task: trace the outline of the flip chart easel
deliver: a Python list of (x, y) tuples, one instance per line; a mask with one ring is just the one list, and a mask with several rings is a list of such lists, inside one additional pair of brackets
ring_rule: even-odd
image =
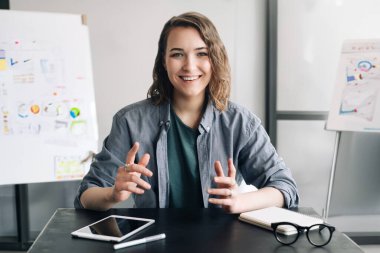
[(363, 132), (380, 132), (380, 40), (373, 39), (371, 40), (348, 40), (343, 43), (342, 48), (332, 105), (329, 114), (326, 129), (336, 131), (336, 135), (333, 159), (330, 175), (327, 198), (323, 216), (326, 220), (328, 218), (335, 173), (337, 165), (339, 147), (342, 131)]
[(334, 151), (332, 165), (330, 173), (330, 177), (329, 181), (327, 197), (325, 208), (323, 215), (324, 220), (327, 220), (328, 218), (330, 206), (332, 191), (333, 186), (334, 182), (335, 173), (338, 154), (339, 146), (341, 135), (341, 131), (337, 131), (336, 134), (334, 147)]
[(63, 181), (80, 179), (87, 173), (91, 159), (87, 159), (90, 153), (97, 153), (98, 137), (94, 89), (93, 85), (88, 27), (83, 22), (82, 15), (31, 12), (1, 10), (0, 32), (2, 35), (0, 39), (0, 153), (6, 154), (0, 161), (0, 185)]
[(9, 241), (0, 240), (0, 248), (11, 250), (26, 250), (30, 245), (29, 236), (28, 183), (63, 181), (81, 179), (88, 171), (91, 155), (97, 151), (98, 135), (89, 38), (85, 15), (0, 10), (0, 31), (2, 35), (0, 39), (0, 153), (5, 154), (0, 161), (0, 185), (15, 185), (17, 229), (18, 235)]

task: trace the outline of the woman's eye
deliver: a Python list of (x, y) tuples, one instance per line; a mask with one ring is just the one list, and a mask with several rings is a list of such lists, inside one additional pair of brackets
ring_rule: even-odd
[(200, 52), (199, 51), (198, 56), (208, 56), (208, 53), (206, 52)]
[(184, 55), (181, 53), (175, 53), (171, 54), (171, 57), (175, 57), (176, 58), (181, 57)]

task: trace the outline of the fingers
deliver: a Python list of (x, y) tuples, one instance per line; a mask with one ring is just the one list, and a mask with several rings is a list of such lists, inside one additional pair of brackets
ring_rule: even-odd
[(207, 189), (209, 194), (215, 196), (208, 199), (209, 204), (210, 203), (216, 205), (220, 205), (226, 212), (230, 213), (234, 213), (239, 209), (236, 209), (237, 205), (237, 202), (238, 194), (236, 190), (228, 188), (216, 188), (211, 189)]
[(115, 185), (115, 190), (118, 192), (123, 191), (123, 190), (138, 194), (143, 194), (144, 190), (148, 190), (151, 189), (151, 185), (142, 179), (141, 179), (139, 174), (135, 172), (126, 172), (124, 168), (125, 167), (120, 167), (118, 171), (118, 174), (116, 178)]
[(125, 171), (128, 172), (134, 172), (143, 174), (143, 175), (151, 177), (152, 176), (152, 172), (148, 169), (146, 167), (148, 164), (150, 159), (150, 155), (146, 153), (141, 158), (138, 164), (134, 164), (135, 159), (137, 153), (139, 149), (139, 143), (135, 142), (131, 149), (129, 151), (127, 155), (126, 162)]
[(119, 202), (128, 199), (131, 193), (138, 194), (143, 194), (147, 190), (151, 190), (151, 185), (147, 182), (141, 179), (141, 174), (150, 177), (154, 174), (150, 170), (146, 168), (149, 162), (150, 158), (150, 154), (144, 154), (141, 158), (138, 164), (134, 164), (136, 157), (137, 153), (139, 149), (139, 143), (135, 142), (127, 154), (126, 161), (126, 165), (119, 167), (118, 171), (113, 188), (112, 195), (113, 199)]
[(221, 163), (219, 162), (221, 161), (215, 161), (214, 166), (216, 174), (219, 177), (224, 177), (224, 174)]
[(228, 187), (226, 188), (233, 187), (234, 187), (236, 183), (235, 178), (227, 177), (215, 177), (214, 179), (215, 183), (219, 184), (217, 185), (222, 185), (224, 187)]
[(228, 161), (228, 177), (235, 178), (236, 174), (236, 169), (233, 163), (233, 162), (232, 158), (229, 158)]
[[(228, 161), (228, 177), (230, 177), (235, 178), (236, 174), (236, 169), (233, 163), (233, 162), (232, 158), (229, 158)], [(219, 177), (224, 177), (224, 173), (220, 161), (215, 161), (214, 166), (216, 174)]]
[(124, 168), (125, 172), (129, 173), (127, 174), (134, 172), (150, 177), (153, 175), (152, 171), (151, 171), (144, 166), (139, 164), (129, 164), (121, 168)]
[(131, 149), (129, 151), (127, 155), (126, 162), (126, 164), (130, 164), (134, 163), (135, 159), (135, 157), (139, 149), (139, 143), (137, 142), (135, 142)]
[(128, 183), (130, 182), (135, 184), (134, 187), (138, 186), (148, 190), (149, 189), (151, 188), (150, 184), (139, 177), (143, 175), (150, 177), (154, 174), (148, 169), (142, 165), (138, 164), (130, 164), (122, 168), (121, 166), (119, 169), (120, 176), (119, 178), (124, 182)]
[(210, 195), (217, 195), (223, 197), (232, 197), (233, 193), (234, 194), (232, 190), (230, 189), (225, 188), (219, 189), (220, 188), (216, 189), (212, 188), (214, 189), (209, 189), (208, 192)]
[(209, 198), (209, 202), (216, 205), (221, 205), (223, 207), (232, 206), (234, 201), (230, 198), (219, 199), (215, 198)]
[(221, 205), (224, 209), (230, 212), (234, 210), (234, 206), (236, 206), (237, 191), (236, 190), (237, 187), (235, 178), (236, 176), (236, 169), (231, 158), (229, 158), (227, 163), (228, 169), (227, 176), (224, 175), (223, 169), (220, 161), (216, 161), (214, 164), (216, 175), (214, 178), (217, 188), (208, 189), (208, 193), (216, 197), (209, 198), (209, 203), (217, 205)]
[(150, 155), (146, 153), (142, 156), (142, 157), (139, 162), (139, 164), (145, 167), (148, 165), (150, 159)]
[(229, 158), (228, 161), (228, 174), (227, 178), (224, 174), (222, 166), (220, 162), (221, 161), (216, 161), (214, 164), (215, 171), (217, 176), (214, 179), (215, 183), (217, 183), (218, 187), (221, 188), (233, 188), (236, 184), (235, 178), (236, 176), (236, 169), (231, 158)]
[(134, 183), (129, 182), (125, 182), (121, 184), (117, 189), (119, 192), (123, 191), (127, 191), (131, 193), (139, 194), (143, 194), (147, 189), (144, 190), (144, 189), (137, 187), (138, 186)]
[[(137, 175), (130, 173), (129, 172), (126, 178), (128, 179), (125, 181), (130, 182), (135, 184), (134, 187), (138, 187), (137, 186), (146, 190), (149, 190), (151, 187), (151, 185), (142, 179)], [(129, 188), (126, 190), (130, 190)]]

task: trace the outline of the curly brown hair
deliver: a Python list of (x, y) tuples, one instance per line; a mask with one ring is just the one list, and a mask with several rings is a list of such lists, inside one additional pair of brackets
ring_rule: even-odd
[(206, 91), (218, 110), (222, 111), (226, 109), (230, 95), (230, 90), (231, 82), (229, 61), (225, 47), (219, 36), (218, 32), (212, 22), (205, 16), (196, 12), (188, 12), (178, 16), (174, 16), (165, 24), (160, 36), (158, 46), (158, 50), (153, 71), (153, 83), (148, 91), (147, 98), (151, 97), (156, 105), (161, 104), (167, 101), (171, 98), (173, 87), (168, 77), (167, 71), (164, 66), (165, 52), (167, 45), (168, 36), (172, 29), (178, 27), (191, 27), (196, 29), (207, 46), (209, 53), (209, 58), (211, 62), (212, 76), (210, 81), (206, 89)]

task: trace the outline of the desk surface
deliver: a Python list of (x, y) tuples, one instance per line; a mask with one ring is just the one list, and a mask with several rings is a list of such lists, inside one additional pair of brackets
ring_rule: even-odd
[[(327, 246), (320, 248), (312, 247), (303, 234), (293, 246), (283, 246), (277, 242), (271, 231), (264, 229), (239, 221), (237, 215), (226, 214), (222, 209), (115, 209), (105, 212), (98, 212), (85, 210), (65, 209), (58, 209), (47, 224), (28, 252), (63, 252), (68, 253), (83, 252), (121, 252), (193, 252), (222, 253), (257, 252), (264, 253), (268, 252), (283, 253), (303, 253), (307, 252), (318, 253), (364, 253), (361, 249), (345, 235), (337, 231), (333, 235), (332, 241)], [(125, 241), (161, 233), (166, 233), (167, 239), (148, 243), (114, 251), (112, 247), (113, 243), (71, 237), (71, 232), (105, 217), (112, 214), (156, 219), (156, 223)], [(309, 213), (310, 209), (301, 209), (302, 213)]]

